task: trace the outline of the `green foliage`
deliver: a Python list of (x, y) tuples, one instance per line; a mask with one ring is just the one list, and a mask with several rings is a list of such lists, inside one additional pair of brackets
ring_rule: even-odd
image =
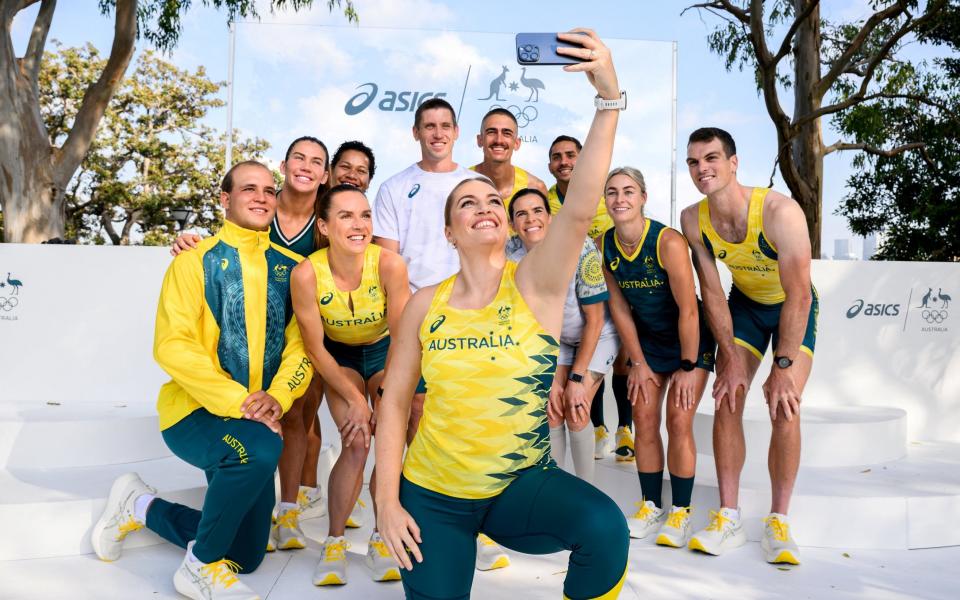
[[(192, 226), (203, 229), (215, 228), (219, 221), (219, 174), (223, 173), (225, 137), (202, 122), (210, 110), (224, 105), (217, 95), (224, 84), (210, 81), (202, 66), (192, 73), (166, 62), (152, 52), (142, 53), (134, 70), (111, 100), (90, 150), (66, 190), (67, 237), (86, 243), (143, 244), (168, 244), (179, 229), (173, 210), (188, 209)], [(53, 146), (60, 144), (72, 125), (87, 85), (97, 77), (105, 62), (95, 47), (59, 48), (57, 53), (46, 53), (40, 74), (41, 112)], [(238, 139), (234, 137), (234, 157), (238, 160), (261, 157), (269, 144), (259, 139)]]
[[(158, 49), (166, 51), (176, 46), (182, 29), (182, 18), (193, 5), (193, 0), (139, 0), (137, 10), (138, 35), (145, 38)], [(199, 0), (201, 6), (211, 6), (219, 10), (225, 10), (229, 21), (250, 18), (259, 18), (256, 0)], [(296, 11), (310, 7), (314, 4), (314, 0), (270, 0), (270, 11), (289, 9)], [(359, 23), (359, 16), (351, 0), (326, 0), (328, 9), (341, 8), (348, 22)], [(107, 14), (114, 9), (117, 0), (99, 0), (100, 13)]]

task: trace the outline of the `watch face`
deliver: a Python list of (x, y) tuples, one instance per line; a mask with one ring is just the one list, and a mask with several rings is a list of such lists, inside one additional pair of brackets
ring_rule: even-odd
[(787, 368), (792, 365), (793, 361), (786, 357), (781, 357), (777, 359), (777, 365), (781, 368)]

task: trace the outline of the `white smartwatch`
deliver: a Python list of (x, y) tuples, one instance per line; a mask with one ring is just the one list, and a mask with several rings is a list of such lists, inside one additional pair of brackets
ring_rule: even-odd
[(603, 99), (598, 94), (595, 98), (595, 106), (597, 110), (625, 110), (627, 107), (627, 95), (625, 91), (621, 91), (620, 98), (613, 100)]

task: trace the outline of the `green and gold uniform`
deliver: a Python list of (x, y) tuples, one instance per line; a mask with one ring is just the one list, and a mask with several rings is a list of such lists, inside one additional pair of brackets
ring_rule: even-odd
[[(607, 212), (605, 204), (605, 200), (601, 197), (596, 213), (592, 221), (588, 234), (591, 239), (596, 239), (606, 231), (613, 227), (613, 222)], [(558, 190), (555, 184), (548, 191), (548, 202), (551, 215), (556, 215), (563, 205), (564, 197)]]
[[(530, 176), (528, 172), (517, 166), (513, 166), (514, 172), (514, 180), (513, 187), (508, 195), (503, 198), (504, 204), (504, 210), (508, 211), (510, 202), (514, 194), (523, 189), (529, 187)], [(477, 171), (477, 164), (468, 168), (472, 171)]]
[(515, 281), (516, 262), (507, 261), (496, 297), (487, 307), (474, 310), (453, 308), (448, 301), (457, 278), (456, 274), (438, 286), (419, 333), (422, 350), (421, 370), (428, 387), (422, 420), (405, 459), (400, 494), (401, 503), (421, 527), (423, 561), (403, 576), (407, 598), (468, 598), (473, 578), (477, 534), (482, 531), (507, 548), (536, 554), (573, 550), (564, 590), (570, 598), (614, 597), (625, 576), (628, 539), (624, 517), (614, 503), (597, 489), (558, 468), (551, 458), (546, 405), (557, 363), (557, 341), (543, 330), (517, 289)]
[[(668, 275), (660, 256), (661, 237), (671, 228), (657, 221), (645, 219), (642, 237), (633, 254), (627, 254), (622, 248), (613, 228), (607, 230), (601, 239), (601, 248), (604, 264), (616, 281), (630, 307), (645, 360), (655, 373), (671, 373), (679, 369), (682, 358), (679, 331), (679, 308), (673, 296)], [(700, 368), (712, 371), (715, 363), (715, 341), (704, 319), (702, 306), (698, 298), (699, 328), (699, 341), (696, 364)]]
[[(763, 206), (769, 189), (756, 187), (752, 191), (748, 211), (747, 234), (742, 242), (732, 243), (725, 240), (715, 231), (711, 221), (708, 201), (705, 197), (699, 204), (698, 215), (701, 240), (708, 251), (725, 264), (731, 272), (733, 283), (728, 301), (732, 318), (735, 343), (746, 348), (761, 360), (772, 337), (775, 348), (779, 338), (780, 313), (786, 296), (780, 281), (777, 250), (764, 231), (763, 222)], [(813, 297), (804, 336), (800, 349), (812, 357), (814, 352), (819, 304), (817, 292), (812, 288)]]
[(385, 292), (380, 280), (379, 269), (382, 247), (370, 243), (365, 250), (360, 284), (356, 289), (347, 291), (338, 289), (330, 269), (328, 248), (322, 248), (308, 257), (314, 269), (317, 281), (316, 297), (324, 328), (324, 344), (339, 365), (356, 370), (365, 380), (383, 369), (389, 344), (389, 333), (386, 315), (387, 304)]
[(180, 253), (169, 266), (162, 286), (156, 321), (154, 357), (172, 379), (161, 388), (157, 406), (163, 439), (176, 456), (205, 471), (208, 486), (202, 511), (156, 498), (147, 512), (146, 526), (168, 540), (184, 548), (194, 539), (193, 554), (206, 564), (226, 557), (238, 563), (243, 573), (257, 568), (265, 552), (274, 498), (273, 476), (282, 448), (282, 439), (262, 423), (242, 418), (241, 405), (252, 392), (265, 391), (279, 402), (285, 412), (308, 387), (313, 372), (292, 309), (289, 284), (291, 271), (301, 257), (270, 242), (268, 233), (244, 229), (228, 221), (216, 235), (201, 242), (195, 251)]
[(289, 238), (285, 237), (279, 226), (278, 218), (275, 214), (270, 231), (270, 240), (277, 245), (288, 249), (301, 256), (306, 257), (313, 253), (316, 249), (315, 243), (314, 228), (316, 223), (316, 219), (315, 215), (311, 215), (304, 227), (295, 235)]

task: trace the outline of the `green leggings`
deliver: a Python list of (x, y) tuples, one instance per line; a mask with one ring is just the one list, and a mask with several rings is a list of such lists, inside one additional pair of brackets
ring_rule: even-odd
[(423, 563), (414, 562), (412, 570), (403, 574), (402, 581), (408, 600), (469, 599), (474, 573), (476, 554), (476, 535), (481, 531), (508, 549), (530, 554), (546, 554), (566, 550), (571, 551), (567, 575), (564, 582), (564, 595), (570, 599), (596, 598), (608, 593), (620, 583), (626, 569), (629, 539), (625, 518), (615, 503), (600, 490), (556, 467), (532, 467), (519, 475), (496, 497), (478, 500), (454, 498), (428, 490), (402, 478), (400, 490), (400, 503), (411, 515), (421, 529)]
[(208, 563), (227, 558), (237, 563), (244, 574), (255, 570), (264, 557), (271, 524), (271, 514), (275, 501), (274, 474), (282, 448), (282, 439), (264, 425), (255, 421), (215, 416), (204, 409), (198, 409), (162, 433), (165, 442), (175, 455), (205, 472), (208, 484), (202, 511), (158, 498), (151, 503), (146, 516), (146, 526), (165, 539), (183, 548), (192, 540), (196, 540), (192, 552), (200, 561)]

